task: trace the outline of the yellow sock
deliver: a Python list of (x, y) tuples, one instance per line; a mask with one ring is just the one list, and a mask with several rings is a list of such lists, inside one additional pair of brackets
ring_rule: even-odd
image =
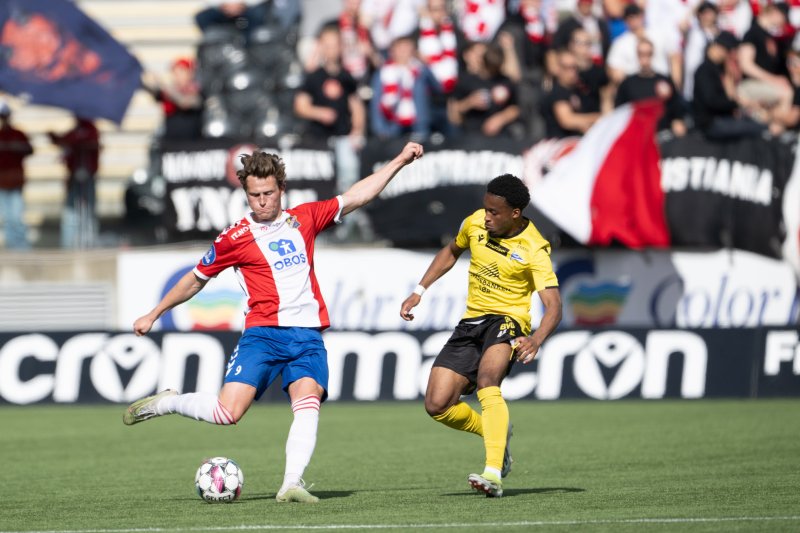
[(433, 416), (434, 420), (454, 429), (470, 432), (483, 437), (483, 428), (481, 416), (465, 402), (458, 402), (443, 413), (439, 415)]
[(484, 388), (477, 391), (477, 395), (482, 407), (482, 416), (484, 444), (486, 451), (486, 466), (500, 470), (502, 467), (507, 435), (509, 419), (509, 410), (498, 386)]

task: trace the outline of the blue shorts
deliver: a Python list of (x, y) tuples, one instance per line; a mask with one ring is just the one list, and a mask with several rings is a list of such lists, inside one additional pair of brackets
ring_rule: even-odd
[(327, 398), (328, 377), (327, 354), (320, 331), (314, 328), (294, 327), (274, 327), (256, 326), (245, 330), (227, 365), (224, 383), (238, 382), (247, 384), (257, 388), (256, 399), (260, 398), (272, 382), (280, 375), (282, 376), (282, 389), (288, 394), (289, 385), (300, 378), (309, 377), (315, 380), (324, 390), (322, 401)]

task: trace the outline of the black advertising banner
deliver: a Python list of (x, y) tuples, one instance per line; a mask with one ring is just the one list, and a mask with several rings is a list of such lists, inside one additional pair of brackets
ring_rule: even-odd
[(285, 163), (287, 173), (286, 208), (302, 203), (330, 198), (336, 194), (334, 152), (325, 146), (304, 144), (283, 148), (275, 146), (260, 146), (247, 142), (239, 142), (228, 139), (209, 139), (200, 141), (164, 143), (154, 155), (159, 163), (157, 171), (166, 183), (166, 205), (162, 223), (171, 240), (209, 239), (213, 237), (248, 212), (247, 201), (235, 172), (241, 168), (240, 155), (252, 153), (256, 149), (280, 155)]
[[(503, 384), (503, 395), (510, 400), (596, 399), (601, 400), (682, 398), (763, 397), (800, 396), (800, 335), (797, 329), (756, 328), (748, 329), (654, 330), (642, 329), (560, 330), (547, 340), (534, 364), (516, 365)], [(0, 334), (0, 404), (71, 403), (126, 403), (165, 388), (217, 393), (223, 381), (227, 360), (240, 336), (235, 332), (155, 333), (145, 337), (115, 332)], [(450, 335), (449, 331), (396, 331), (362, 332), (328, 331), (324, 333), (330, 371), (329, 400), (418, 400), (423, 397), (432, 360)], [(277, 382), (266, 392), (263, 401), (285, 401)]]
[[(529, 147), (529, 143), (507, 139), (465, 137), (452, 141), (446, 141), (438, 145), (426, 143), (424, 157), (402, 170), (381, 195), (366, 208), (376, 234), (391, 241), (395, 246), (438, 246), (457, 233), (461, 221), (475, 210), (481, 208), (486, 185), (494, 177), (507, 173), (522, 177), (523, 167), (523, 151)], [(362, 151), (361, 162), (362, 175), (366, 176), (393, 158), (400, 152), (406, 141), (397, 140), (388, 142), (370, 141)]]
[(726, 142), (709, 142), (696, 133), (685, 137), (672, 139), (661, 145), (662, 186), (666, 194), (666, 212), (673, 246), (725, 247), (742, 249), (773, 257), (781, 257), (781, 247), (785, 237), (783, 222), (783, 193), (791, 175), (794, 158), (793, 145), (781, 141), (755, 138)]

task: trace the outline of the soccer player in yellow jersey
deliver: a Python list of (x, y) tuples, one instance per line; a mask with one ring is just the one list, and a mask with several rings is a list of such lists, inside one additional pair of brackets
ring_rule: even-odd
[[(436, 359), (432, 368), (425, 397), (425, 409), (431, 417), (449, 427), (483, 436), (486, 455), (485, 469), (482, 474), (470, 474), (467, 481), (474, 489), (491, 497), (503, 496), (502, 479), (510, 472), (512, 459), (508, 447), (511, 431), (508, 409), (499, 387), (516, 359), (527, 365), (533, 360), (545, 339), (554, 331), (561, 319), (561, 298), (550, 258), (550, 244), (521, 212), (530, 202), (529, 190), (521, 180), (506, 173), (489, 182), (483, 201), (484, 206), (465, 219), (456, 238), (437, 253), (415, 290), (402, 304), (400, 313), (404, 320), (413, 320), (412, 309), (419, 304), (424, 291), (451, 268), (462, 253), (469, 248), (471, 254), (466, 312)], [(539, 295), (545, 310), (539, 326), (531, 335), (530, 306), (533, 291)], [(482, 411), (480, 415), (459, 398), (476, 390)]]

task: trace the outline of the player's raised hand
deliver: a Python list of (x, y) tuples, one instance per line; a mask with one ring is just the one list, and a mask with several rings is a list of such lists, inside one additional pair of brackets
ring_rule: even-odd
[(144, 315), (136, 320), (134, 323), (133, 328), (134, 333), (138, 336), (142, 336), (149, 332), (152, 327), (155, 320), (148, 315)]
[(418, 305), (421, 299), (421, 296), (415, 293), (413, 293), (402, 303), (401, 308), (400, 315), (404, 320), (409, 321), (413, 320), (414, 316), (410, 311), (417, 305)]
[(414, 142), (408, 142), (404, 147), (402, 151), (399, 156), (405, 164), (408, 164), (415, 160), (420, 158), (423, 156), (424, 152), (422, 145)]

